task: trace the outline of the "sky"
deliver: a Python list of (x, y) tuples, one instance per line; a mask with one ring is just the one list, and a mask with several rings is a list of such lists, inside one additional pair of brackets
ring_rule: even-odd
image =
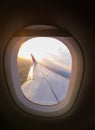
[(69, 50), (64, 43), (60, 41), (57, 39), (49, 37), (35, 37), (31, 39), (26, 41), (26, 42), (23, 43), (18, 52), (18, 57), (24, 58), (31, 59), (31, 53), (34, 56), (38, 63), (39, 62), (43, 62), (47, 60), (61, 65), (62, 64), (67, 65), (65, 66), (71, 67), (72, 65), (72, 58)]

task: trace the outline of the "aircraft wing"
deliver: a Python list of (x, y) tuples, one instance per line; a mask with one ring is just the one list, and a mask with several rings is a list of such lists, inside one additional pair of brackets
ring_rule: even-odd
[(33, 66), (32, 66), (30, 70), (31, 80), (26, 81), (21, 87), (22, 91), (27, 98), (31, 101), (38, 104), (45, 105), (49, 105), (56, 104), (64, 99), (65, 96), (67, 92), (69, 83), (69, 79), (66, 78), (56, 73), (41, 65), (37, 63)]

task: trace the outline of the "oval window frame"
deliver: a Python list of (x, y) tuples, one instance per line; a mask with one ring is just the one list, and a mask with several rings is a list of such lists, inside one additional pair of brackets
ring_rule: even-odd
[[(13, 99), (19, 108), (20, 108), (24, 111), (30, 114), (45, 117), (54, 117), (62, 115), (68, 111), (73, 105), (75, 100), (78, 93), (78, 92), (82, 78), (83, 72), (83, 57), (82, 52), (78, 44), (73, 37), (63, 32), (59, 35), (55, 28), (52, 33), (50, 28), (48, 29), (47, 27), (47, 31), (45, 30), (45, 33), (42, 32), (44, 29), (40, 28), (41, 31), (39, 31), (43, 37), (43, 33), (45, 37), (46, 36), (51, 37), (57, 39), (65, 44), (69, 50), (71, 54), (72, 58), (72, 69), (70, 81), (69, 85), (69, 89), (68, 91), (65, 99), (59, 103), (55, 105), (48, 106), (38, 105), (31, 102), (27, 99), (25, 97), (22, 93), (19, 82), (17, 67), (17, 57), (18, 51), (21, 45), (26, 41), (36, 36), (40, 36), (38, 32), (36, 33), (37, 29), (34, 34), (34, 35), (33, 34), (33, 30), (31, 28), (30, 31), (31, 33), (26, 34), (21, 36), (20, 34), (16, 34), (10, 41), (5, 51), (4, 63), (5, 75), (8, 83), (8, 87), (12, 96)], [(60, 33), (59, 29), (58, 30)], [(32, 35), (34, 36), (31, 36), (32, 33)], [(50, 35), (49, 33), (50, 31)], [(10, 77), (9, 75), (10, 73)], [(54, 33), (55, 32), (57, 33)]]

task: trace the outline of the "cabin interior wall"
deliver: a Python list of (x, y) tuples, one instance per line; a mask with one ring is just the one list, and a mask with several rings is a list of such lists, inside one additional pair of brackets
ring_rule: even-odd
[[(82, 11), (80, 7), (78, 8), (74, 6), (70, 8), (66, 5), (57, 6), (57, 4), (54, 8), (51, 3), (51, 6), (47, 5), (47, 6), (30, 5), (28, 6), (24, 4), (24, 6), (18, 6), (14, 5), (14, 6), (10, 5), (3, 8), (1, 8), (2, 14), (0, 11), (0, 18), (1, 16), (0, 25), (0, 30), (1, 28), (0, 35), (0, 122), (2, 128), (6, 127), (5, 126), (4, 123), (8, 127), (14, 129), (12, 128), (22, 129), (20, 128), (27, 129), (31, 128), (38, 129), (60, 129), (82, 129), (80, 130), (85, 129), (93, 127), (95, 122), (95, 103), (94, 98), (95, 100), (95, 93), (94, 95), (95, 89), (94, 85), (95, 65), (94, 56), (95, 50), (95, 46), (94, 42), (95, 42), (93, 24), (93, 17), (89, 15), (88, 16), (86, 11), (85, 10), (82, 14)], [(78, 42), (83, 52), (84, 58), (84, 63), (85, 65), (83, 79), (79, 93), (77, 97), (76, 102), (70, 111), (64, 116), (54, 119), (46, 119), (29, 115), (21, 110), (19, 108), (13, 101), (8, 88), (6, 80), (5, 80), (3, 56), (4, 56), (4, 52), (9, 40), (11, 39), (15, 32), (19, 31), (25, 27), (34, 24), (46, 24), (55, 25), (66, 30), (71, 33)]]

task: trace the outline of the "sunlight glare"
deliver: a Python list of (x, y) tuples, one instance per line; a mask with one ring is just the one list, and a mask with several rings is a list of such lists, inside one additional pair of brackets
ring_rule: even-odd
[[(61, 61), (62, 63), (62, 60), (65, 60), (65, 63), (68, 58), (69, 55), (69, 60), (66, 62), (70, 62), (69, 65), (71, 65), (71, 56), (68, 48), (60, 41), (54, 38), (48, 37), (36, 37), (34, 38), (33, 38), (23, 43), (23, 44), (19, 50), (18, 55), (18, 57), (25, 58), (31, 60), (31, 53), (34, 56), (37, 62), (42, 61), (45, 59), (50, 59), (55, 62), (58, 62), (56, 61), (60, 62)], [(64, 54), (64, 59), (63, 56), (63, 52)]]

